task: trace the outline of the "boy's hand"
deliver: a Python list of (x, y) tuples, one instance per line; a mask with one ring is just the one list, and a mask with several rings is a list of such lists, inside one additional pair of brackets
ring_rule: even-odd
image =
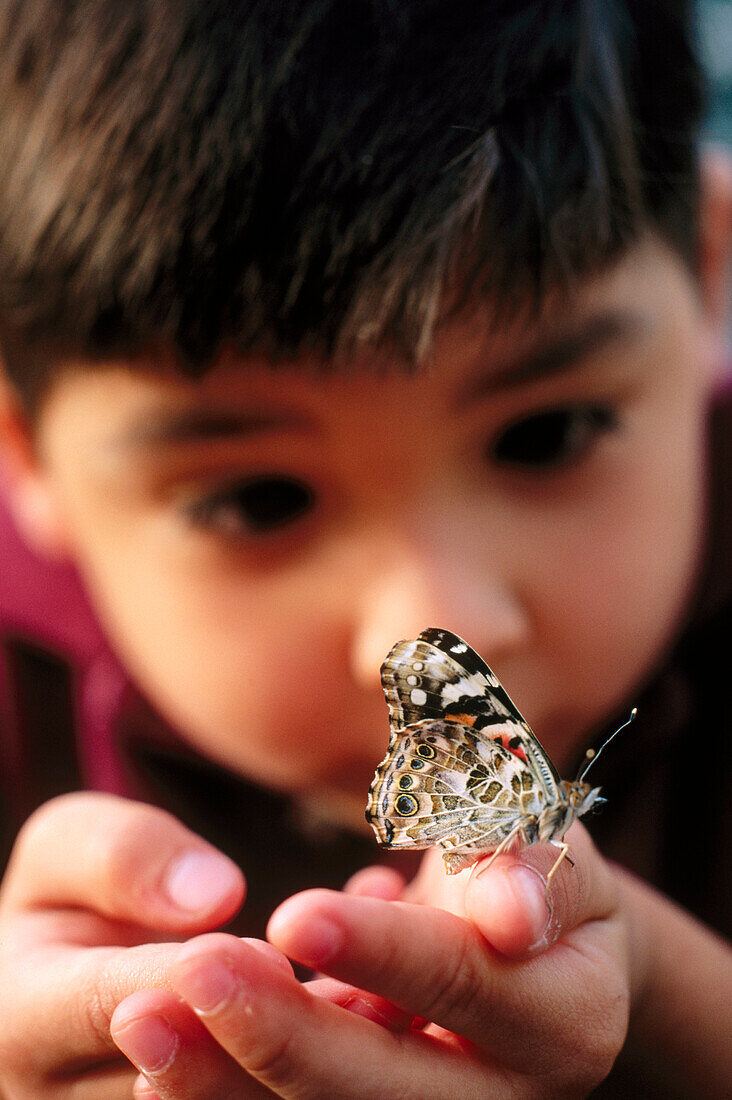
[[(182, 1002), (166, 991), (135, 995), (119, 1008), (113, 1020), (114, 1037), (146, 1073), (150, 1086), (138, 1082), (138, 1095), (173, 1100), (208, 1100), (212, 1097), (359, 1098), (410, 1096), (433, 1100), (455, 1097), (566, 1097), (587, 1095), (606, 1075), (625, 1038), (630, 994), (628, 949), (612, 875), (580, 828), (571, 833), (574, 867), (564, 864), (552, 880), (551, 913), (544, 910), (544, 877), (556, 858), (556, 848), (532, 848), (449, 881), (450, 898), (436, 899), (470, 915), (470, 920), (430, 905), (384, 900), (397, 889), (396, 881), (378, 870), (360, 875), (351, 895), (321, 890), (308, 891), (289, 900), (273, 915), (268, 936), (288, 956), (337, 979), (300, 985), (283, 958), (226, 935), (205, 936), (184, 945), (170, 969), (171, 981)], [(169, 1046), (155, 1050), (150, 1019), (167, 1022)], [(415, 885), (428, 901), (429, 874)], [(140, 1058), (149, 1039), (148, 1060)], [(138, 1034), (137, 1052), (129, 1038)]]
[(148, 806), (100, 794), (73, 794), (49, 802), (29, 819), (17, 840), (0, 894), (0, 1096), (21, 1100), (40, 1100), (72, 1096), (77, 1100), (130, 1100), (135, 1073), (111, 1040), (108, 1023), (118, 1003), (138, 988), (168, 985), (167, 966), (180, 945), (150, 942), (187, 937), (218, 926), (236, 912), (243, 900), (244, 882), (237, 867), (166, 813)]

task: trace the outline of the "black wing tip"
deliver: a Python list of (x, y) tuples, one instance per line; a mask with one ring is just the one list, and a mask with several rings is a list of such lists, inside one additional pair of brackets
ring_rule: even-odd
[(422, 631), (419, 636), (419, 640), (430, 642), (436, 637), (442, 641), (446, 641), (451, 643), (456, 642), (467, 646), (467, 644), (462, 637), (455, 633), (444, 628), (429, 627)]

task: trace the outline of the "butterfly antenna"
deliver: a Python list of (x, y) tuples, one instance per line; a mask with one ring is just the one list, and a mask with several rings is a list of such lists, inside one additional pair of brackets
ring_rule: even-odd
[(594, 765), (602, 752), (612, 740), (634, 720), (637, 714), (637, 708), (633, 708), (628, 719), (613, 733), (605, 740), (598, 750), (588, 749), (586, 755), (587, 762), (578, 775), (576, 781), (579, 782), (583, 781), (590, 767)]

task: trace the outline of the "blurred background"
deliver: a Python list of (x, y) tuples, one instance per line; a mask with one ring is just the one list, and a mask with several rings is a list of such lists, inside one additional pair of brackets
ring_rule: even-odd
[[(709, 79), (709, 100), (706, 125), (706, 135), (709, 141), (726, 149), (732, 161), (732, 0), (697, 0), (699, 16), (699, 46)], [(729, 320), (728, 333), (728, 343), (732, 348), (732, 293), (731, 289), (728, 313)]]
[(707, 124), (707, 134), (710, 139), (724, 145), (732, 154), (732, 0), (699, 0), (699, 30), (701, 51), (711, 83), (709, 108)]

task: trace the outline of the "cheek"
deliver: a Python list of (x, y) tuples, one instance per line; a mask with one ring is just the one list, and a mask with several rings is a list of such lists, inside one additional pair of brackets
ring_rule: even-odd
[(600, 494), (590, 494), (585, 503), (566, 513), (549, 534), (553, 551), (545, 556), (538, 603), (542, 631), (550, 640), (556, 665), (570, 678), (572, 703), (581, 711), (583, 724), (593, 723), (622, 701), (653, 665), (670, 638), (686, 606), (696, 574), (703, 526), (703, 467), (701, 418), (666, 415), (663, 432), (639, 435), (637, 444), (627, 451), (617, 475), (605, 483)]
[(255, 581), (230, 568), (200, 569), (187, 559), (163, 550), (138, 527), (140, 541), (118, 534), (114, 571), (104, 547), (87, 564), (87, 577), (113, 643), (127, 669), (164, 716), (195, 746), (224, 765), (275, 787), (294, 789), (333, 775), (346, 757), (352, 761), (362, 785), (369, 781), (384, 742), (383, 700), (342, 698), (345, 683), (343, 631), (310, 586), (298, 578)]

